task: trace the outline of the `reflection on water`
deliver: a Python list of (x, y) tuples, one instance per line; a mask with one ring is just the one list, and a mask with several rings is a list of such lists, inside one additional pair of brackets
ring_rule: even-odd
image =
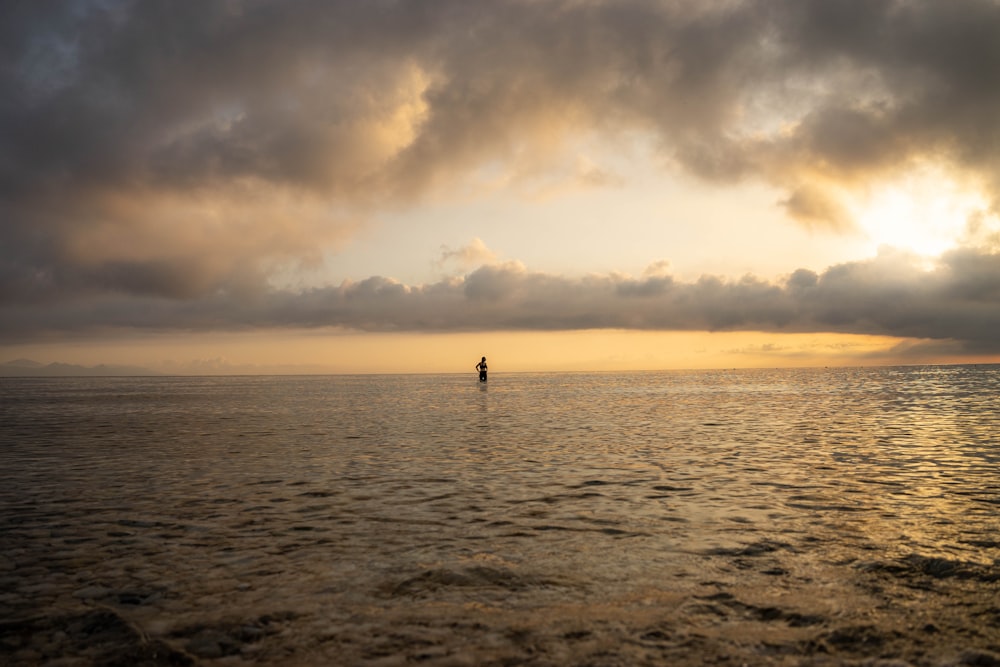
[(397, 663), (413, 660), (444, 664), (684, 661), (781, 661), (783, 657), (888, 656), (909, 660), (1000, 652), (1000, 537), (1000, 366), (607, 374), (494, 374), (487, 390), (473, 375), (323, 377), (27, 379), (0, 380), (0, 518), (5, 546), (0, 558), (0, 613), (7, 618), (36, 619), (13, 634), (46, 638), (47, 643), (4, 639), (7, 655), (40, 662), (79, 647), (55, 619), (87, 609), (108, 609), (165, 645), (206, 661)]

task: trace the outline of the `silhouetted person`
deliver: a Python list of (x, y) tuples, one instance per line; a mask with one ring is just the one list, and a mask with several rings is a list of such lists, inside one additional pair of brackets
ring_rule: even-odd
[(477, 364), (475, 368), (479, 371), (479, 378), (480, 382), (487, 382), (487, 368), (486, 357), (484, 356), (481, 361)]

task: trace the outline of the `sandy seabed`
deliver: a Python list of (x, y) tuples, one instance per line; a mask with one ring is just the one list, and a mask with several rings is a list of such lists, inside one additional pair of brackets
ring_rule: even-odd
[[(227, 409), (210, 418), (187, 405), (188, 420), (150, 410), (118, 412), (81, 428), (80, 417), (68, 419), (69, 431), (21, 423), (5, 433), (21, 439), (5, 450), (0, 497), (0, 664), (7, 665), (860, 665), (939, 665), (1000, 666), (1000, 483), (994, 475), (994, 437), (977, 422), (972, 434), (985, 439), (968, 457), (912, 444), (930, 437), (913, 431), (896, 444), (867, 437), (864, 417), (838, 421), (813, 405), (795, 420), (771, 403), (767, 419), (741, 414), (736, 403), (675, 414), (668, 429), (643, 411), (620, 415), (599, 405), (589, 420), (546, 422), (523, 401), (491, 387), (489, 399), (477, 392), (452, 409), (424, 396), (426, 419), (398, 404), (396, 426), (386, 428), (381, 408), (343, 428), (343, 415), (279, 408), (255, 420)], [(511, 432), (483, 443), (481, 418), (485, 413), (495, 434), (506, 415)], [(896, 426), (880, 422), (872, 433)]]

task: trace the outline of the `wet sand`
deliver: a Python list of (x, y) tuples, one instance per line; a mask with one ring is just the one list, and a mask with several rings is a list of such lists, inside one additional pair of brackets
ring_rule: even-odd
[[(964, 459), (951, 443), (957, 433), (989, 434), (993, 422), (932, 423), (917, 434), (911, 418), (879, 422), (823, 416), (816, 403), (790, 414), (769, 403), (767, 420), (738, 412), (739, 396), (713, 410), (705, 400), (669, 421), (604, 410), (594, 393), (579, 396), (596, 410), (589, 422), (545, 421), (529, 413), (538, 393), (506, 395), (494, 389), (488, 398), (473, 392), (453, 408), (425, 396), (389, 428), (378, 411), (345, 427), (342, 414), (280, 404), (256, 419), (232, 411), (193, 422), (117, 409), (80, 432), (78, 416), (40, 436), (35, 425), (15, 424), (18, 445), (5, 449), (0, 498), (0, 665), (973, 665), (1000, 666), (1000, 491), (990, 439)], [(479, 404), (492, 422), (492, 441), (483, 442), (480, 419), (467, 416)], [(496, 435), (498, 419), (523, 420), (502, 437)], [(877, 440), (896, 427), (910, 430), (901, 441)], [(661, 409), (643, 398), (639, 412)], [(155, 426), (145, 446), (138, 434)], [(79, 445), (84, 436), (102, 446)]]

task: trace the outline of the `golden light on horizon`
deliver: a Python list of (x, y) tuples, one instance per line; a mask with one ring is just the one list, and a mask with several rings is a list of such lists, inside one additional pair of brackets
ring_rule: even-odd
[(113, 352), (116, 363), (139, 366), (165, 374), (324, 374), (469, 373), (481, 356), (488, 356), (492, 373), (529, 372), (644, 371), (749, 368), (899, 365), (925, 363), (990, 363), (989, 357), (971, 358), (945, 346), (921, 353), (919, 341), (889, 337), (846, 334), (778, 334), (758, 332), (668, 332), (613, 330), (590, 330), (557, 332), (496, 332), (439, 334), (335, 332), (327, 329), (204, 334), (195, 338), (152, 334), (127, 340), (115, 339), (88, 341), (70, 349), (61, 344), (32, 343), (9, 351), (15, 356), (45, 363), (57, 361), (89, 366), (105, 363)]

